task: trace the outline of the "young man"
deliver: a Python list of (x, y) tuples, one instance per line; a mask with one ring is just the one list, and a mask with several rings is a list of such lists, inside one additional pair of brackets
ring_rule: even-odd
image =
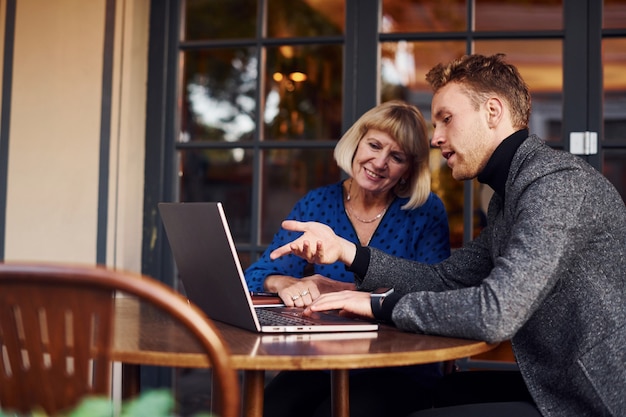
[[(599, 172), (574, 155), (552, 149), (527, 130), (530, 111), (530, 94), (517, 69), (498, 56), (471, 55), (432, 69), (426, 77), (434, 90), (432, 109), (434, 129), (431, 145), (439, 147), (456, 180), (477, 179), (495, 190), (488, 211), (488, 225), (477, 238), (440, 263), (429, 265), (399, 259), (371, 248), (357, 246), (336, 236), (331, 229), (319, 223), (284, 222), (285, 229), (304, 232), (299, 238), (273, 252), (273, 258), (292, 253), (316, 263), (344, 262), (355, 275), (358, 290), (393, 287), (396, 291), (381, 302), (360, 290), (325, 294), (308, 307), (312, 311), (336, 309), (392, 321), (397, 327), (416, 332), (495, 341), (511, 340), (521, 373), (539, 412), (544, 416), (626, 416), (626, 206), (617, 191)], [(496, 413), (538, 413), (532, 406), (506, 405)]]

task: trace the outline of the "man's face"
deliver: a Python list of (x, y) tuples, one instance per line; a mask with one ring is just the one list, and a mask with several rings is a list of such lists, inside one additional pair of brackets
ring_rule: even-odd
[(489, 115), (485, 105), (481, 104), (477, 109), (459, 83), (450, 83), (441, 88), (434, 94), (432, 102), (432, 119), (434, 130), (431, 145), (440, 148), (442, 155), (447, 161), (447, 165), (451, 168), (453, 178), (457, 180), (465, 180), (475, 178), (484, 168), (489, 158), (497, 145), (494, 139), (494, 133), (488, 125)]

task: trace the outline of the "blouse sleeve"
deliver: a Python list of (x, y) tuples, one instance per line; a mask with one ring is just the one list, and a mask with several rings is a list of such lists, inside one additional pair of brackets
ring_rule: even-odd
[(436, 194), (431, 193), (424, 207), (426, 211), (427, 219), (422, 232), (417, 238), (417, 260), (429, 264), (435, 264), (448, 258), (451, 252), (450, 247), (450, 242), (449, 227), (447, 215), (444, 205), (440, 198)]

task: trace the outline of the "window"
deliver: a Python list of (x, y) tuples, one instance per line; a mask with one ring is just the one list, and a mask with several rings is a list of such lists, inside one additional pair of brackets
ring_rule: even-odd
[[(586, 97), (597, 97), (603, 108), (600, 155), (582, 156), (604, 172), (625, 196), (626, 178), (625, 91), (626, 57), (624, 53), (626, 0), (605, 0), (602, 22), (588, 9), (601, 10), (592, 0), (511, 0), (505, 2), (490, 0), (432, 2), (425, 0), (381, 0), (377, 3), (348, 0), (188, 0), (182, 4), (178, 44), (178, 76), (174, 150), (178, 166), (176, 197), (182, 201), (222, 200), (245, 268), (265, 248), (284, 217), (308, 190), (340, 180), (342, 175), (331, 155), (336, 142), (357, 117), (378, 102), (399, 98), (417, 105), (429, 120), (432, 94), (423, 76), (434, 65), (471, 52), (490, 54), (502, 51), (517, 66), (530, 86), (534, 105), (530, 129), (556, 148), (569, 149), (568, 135), (571, 130), (593, 130), (593, 121), (579, 128), (581, 119), (594, 120), (594, 102), (581, 99), (579, 78), (585, 80)], [(459, 246), (482, 230), (490, 189), (475, 182), (459, 183), (451, 179), (438, 151), (432, 150), (433, 188), (443, 199), (449, 214), (453, 246)], [(604, 87), (593, 87), (598, 77), (582, 69), (596, 65), (603, 70)], [(589, 45), (582, 49), (568, 33), (583, 33)], [(594, 42), (601, 43), (601, 64), (594, 54)], [(589, 117), (580, 118), (571, 108), (588, 113)], [(602, 37), (594, 35), (594, 25), (601, 26)]]

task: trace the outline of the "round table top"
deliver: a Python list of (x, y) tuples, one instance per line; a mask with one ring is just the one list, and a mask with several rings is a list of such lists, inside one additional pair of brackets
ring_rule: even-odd
[[(368, 332), (317, 333), (297, 334), (259, 334), (218, 322), (214, 322), (230, 349), (233, 366), (241, 370), (303, 370), (326, 369), (351, 369), (413, 365), (459, 359), (491, 350), (498, 345), (473, 340), (408, 333), (386, 325), (381, 325), (378, 331)], [(122, 298), (116, 301), (115, 337), (112, 355), (114, 361), (135, 364), (181, 367), (207, 367), (208, 362), (199, 345), (191, 335), (173, 320), (151, 307), (132, 299)]]

